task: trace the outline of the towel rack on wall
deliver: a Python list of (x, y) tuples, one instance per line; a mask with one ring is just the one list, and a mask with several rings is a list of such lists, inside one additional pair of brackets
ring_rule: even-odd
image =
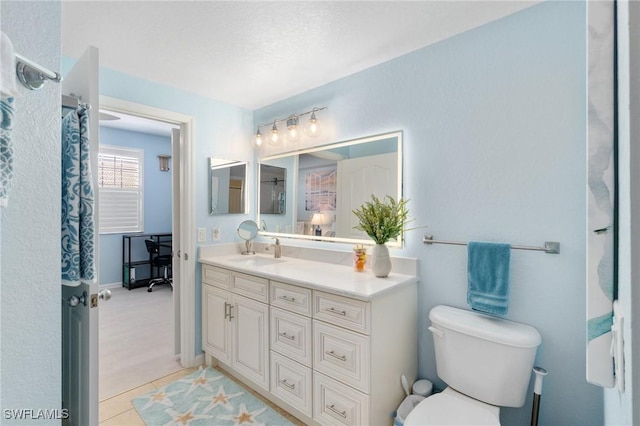
[[(532, 246), (512, 245), (511, 248), (520, 250), (543, 251), (548, 254), (560, 254), (560, 242), (545, 242), (543, 247)], [(425, 235), (423, 238), (423, 243), (428, 245), (435, 244), (439, 244), (458, 245), (465, 246), (468, 244), (465, 242), (450, 241), (438, 240), (434, 240), (432, 235)]]
[(23, 85), (31, 90), (36, 90), (41, 88), (47, 80), (53, 81), (58, 83), (62, 81), (62, 76), (60, 73), (51, 71), (23, 56), (15, 53), (16, 61), (16, 71), (18, 78)]

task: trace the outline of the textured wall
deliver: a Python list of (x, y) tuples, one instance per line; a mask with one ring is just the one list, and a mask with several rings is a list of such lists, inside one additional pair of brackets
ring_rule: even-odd
[[(14, 130), (15, 174), (8, 207), (0, 210), (2, 231), (1, 262), (0, 336), (2, 343), (0, 379), (2, 385), (1, 408), (55, 409), (61, 407), (61, 384), (60, 213), (60, 84), (48, 83), (39, 91), (29, 91), (21, 86), (21, 96), (17, 98)], [(0, 27), (11, 39), (17, 52), (52, 70), (60, 70), (60, 35), (61, 15), (59, 2), (3, 2), (1, 6)], [(42, 419), (32, 422), (42, 424)], [(19, 424), (30, 424), (22, 420)]]
[[(415, 226), (426, 225), (437, 239), (466, 241), (471, 240), (508, 241), (514, 244), (541, 245), (545, 241), (560, 241), (561, 255), (521, 251), (512, 251), (509, 318), (535, 326), (544, 338), (535, 362), (550, 371), (544, 382), (540, 425), (601, 425), (603, 421), (602, 389), (585, 382), (585, 297), (586, 77), (586, 19), (584, 2), (545, 2), (531, 8), (255, 112), (254, 121), (261, 123), (315, 106), (329, 106), (323, 114), (327, 124), (325, 139), (338, 141), (400, 129), (404, 131), (404, 190)], [(466, 249), (444, 245), (424, 246), (421, 241), (424, 230), (409, 231), (405, 248), (394, 253), (419, 258), (419, 374), (436, 380), (432, 338), (427, 330), (429, 310), (435, 305), (446, 304), (466, 308)], [(502, 409), (502, 419), (505, 426), (528, 424), (531, 411), (531, 396), (522, 409)]]

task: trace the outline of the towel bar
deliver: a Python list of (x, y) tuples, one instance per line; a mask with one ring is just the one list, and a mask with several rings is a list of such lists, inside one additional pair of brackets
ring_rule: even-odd
[[(548, 242), (548, 241), (544, 243), (544, 247), (513, 245), (510, 247), (513, 249), (523, 250), (538, 251), (543, 251), (548, 254), (560, 254), (560, 242)], [(423, 243), (428, 245), (435, 244), (439, 244), (458, 245), (465, 246), (468, 244), (465, 242), (450, 241), (438, 240), (434, 240), (432, 235), (425, 235), (423, 238)]]
[(60, 73), (51, 71), (23, 56), (15, 53), (16, 61), (16, 72), (19, 80), (23, 85), (31, 90), (36, 90), (41, 88), (47, 80), (59, 83), (63, 79)]

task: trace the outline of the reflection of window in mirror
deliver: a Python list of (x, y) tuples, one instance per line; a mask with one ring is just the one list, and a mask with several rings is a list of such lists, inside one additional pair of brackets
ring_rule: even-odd
[(246, 204), (246, 185), (247, 163), (214, 158), (209, 158), (210, 168), (210, 189), (209, 193), (210, 203), (210, 214), (243, 214), (247, 211)]
[(277, 214), (284, 215), (286, 212), (286, 168), (260, 164), (260, 214)]

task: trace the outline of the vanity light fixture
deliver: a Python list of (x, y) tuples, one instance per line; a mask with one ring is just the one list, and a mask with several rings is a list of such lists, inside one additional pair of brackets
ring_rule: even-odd
[(256, 147), (260, 147), (261, 146), (263, 137), (260, 131), (259, 126), (255, 135), (255, 140), (254, 142)]
[(319, 136), (321, 127), (318, 119), (316, 115), (317, 112), (327, 109), (327, 107), (314, 107), (312, 110), (299, 113), (290, 114), (287, 118), (278, 118), (271, 122), (262, 124), (258, 124), (256, 132), (254, 136), (254, 146), (259, 148), (262, 144), (263, 136), (260, 130), (262, 127), (271, 126), (271, 131), (267, 139), (271, 145), (276, 145), (280, 144), (282, 140), (279, 127), (280, 123), (285, 123), (286, 127), (286, 131), (282, 129), (285, 133), (287, 141), (294, 143), (300, 141), (301, 129), (301, 125), (300, 118), (305, 115), (310, 115), (308, 122), (304, 128), (304, 133), (311, 137)]
[(305, 130), (307, 135), (311, 137), (317, 137), (320, 133), (320, 129), (321, 129), (316, 116), (315, 113), (317, 110), (315, 107), (311, 112), (311, 116), (309, 120), (309, 122)]
[(294, 143), (298, 141), (300, 132), (298, 127), (299, 123), (299, 118), (297, 114), (293, 114), (288, 117), (286, 121), (287, 131), (287, 138), (290, 142)]
[(271, 135), (269, 140), (270, 144), (275, 145), (279, 144), (279, 131), (277, 127), (277, 124), (278, 120), (274, 121), (273, 126), (271, 131)]

